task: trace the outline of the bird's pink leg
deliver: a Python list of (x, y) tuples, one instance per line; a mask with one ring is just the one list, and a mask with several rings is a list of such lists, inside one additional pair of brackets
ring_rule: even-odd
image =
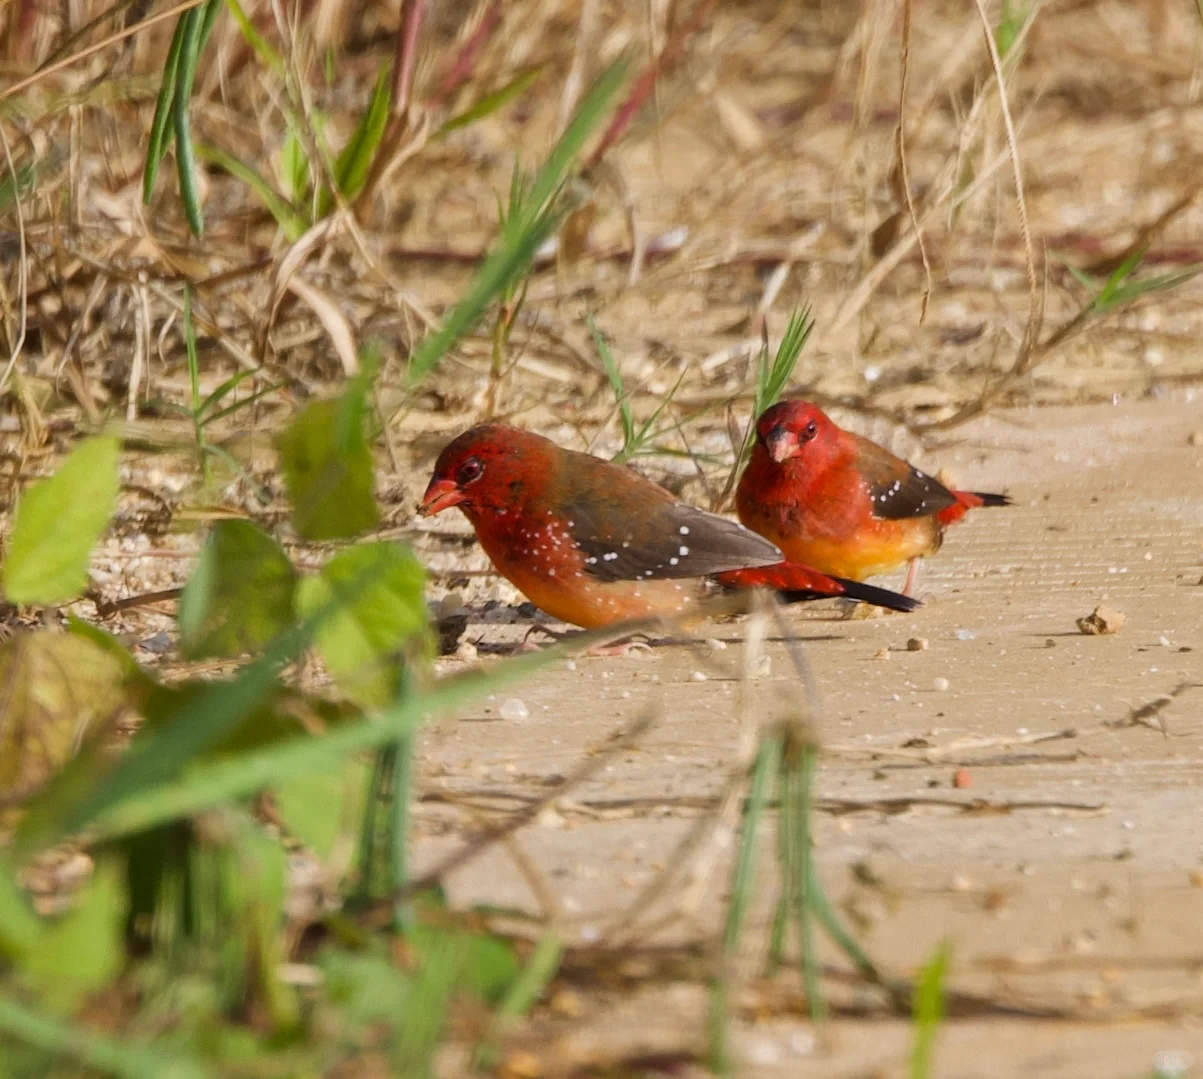
[(917, 581), (919, 575), (920, 559), (917, 557), (909, 559), (907, 573), (902, 591), (902, 595), (908, 597), (913, 597), (914, 593), (914, 587)]

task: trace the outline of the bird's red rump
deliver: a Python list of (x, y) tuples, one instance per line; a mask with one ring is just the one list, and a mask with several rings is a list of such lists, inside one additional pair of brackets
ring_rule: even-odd
[(740, 589), (764, 588), (784, 592), (812, 592), (833, 597), (843, 595), (845, 590), (843, 584), (837, 580), (801, 564), (789, 562), (783, 562), (776, 565), (731, 571), (718, 575), (717, 580), (726, 587)]

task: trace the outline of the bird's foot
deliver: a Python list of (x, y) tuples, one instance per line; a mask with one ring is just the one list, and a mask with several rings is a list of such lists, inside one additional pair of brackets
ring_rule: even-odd
[(532, 635), (539, 634), (551, 639), (552, 643), (559, 643), (578, 635), (580, 631), (574, 630), (556, 630), (542, 623), (534, 623), (527, 631), (519, 645), (519, 650), (525, 652), (532, 652), (539, 651), (541, 646), (537, 643), (531, 640)]

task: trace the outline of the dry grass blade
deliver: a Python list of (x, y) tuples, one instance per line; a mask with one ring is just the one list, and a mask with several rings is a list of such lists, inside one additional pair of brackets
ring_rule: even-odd
[(359, 373), (360, 366), (353, 333), (349, 321), (329, 295), (303, 279), (294, 272), (287, 280), (286, 287), (314, 311), (328, 335), (342, 364), (345, 376), (352, 377)]

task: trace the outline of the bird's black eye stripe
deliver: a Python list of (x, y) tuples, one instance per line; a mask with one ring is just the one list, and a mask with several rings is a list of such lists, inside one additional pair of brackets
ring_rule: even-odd
[(480, 477), (484, 470), (482, 462), (477, 458), (469, 456), (459, 467), (456, 472), (456, 482), (461, 485), (468, 484)]

